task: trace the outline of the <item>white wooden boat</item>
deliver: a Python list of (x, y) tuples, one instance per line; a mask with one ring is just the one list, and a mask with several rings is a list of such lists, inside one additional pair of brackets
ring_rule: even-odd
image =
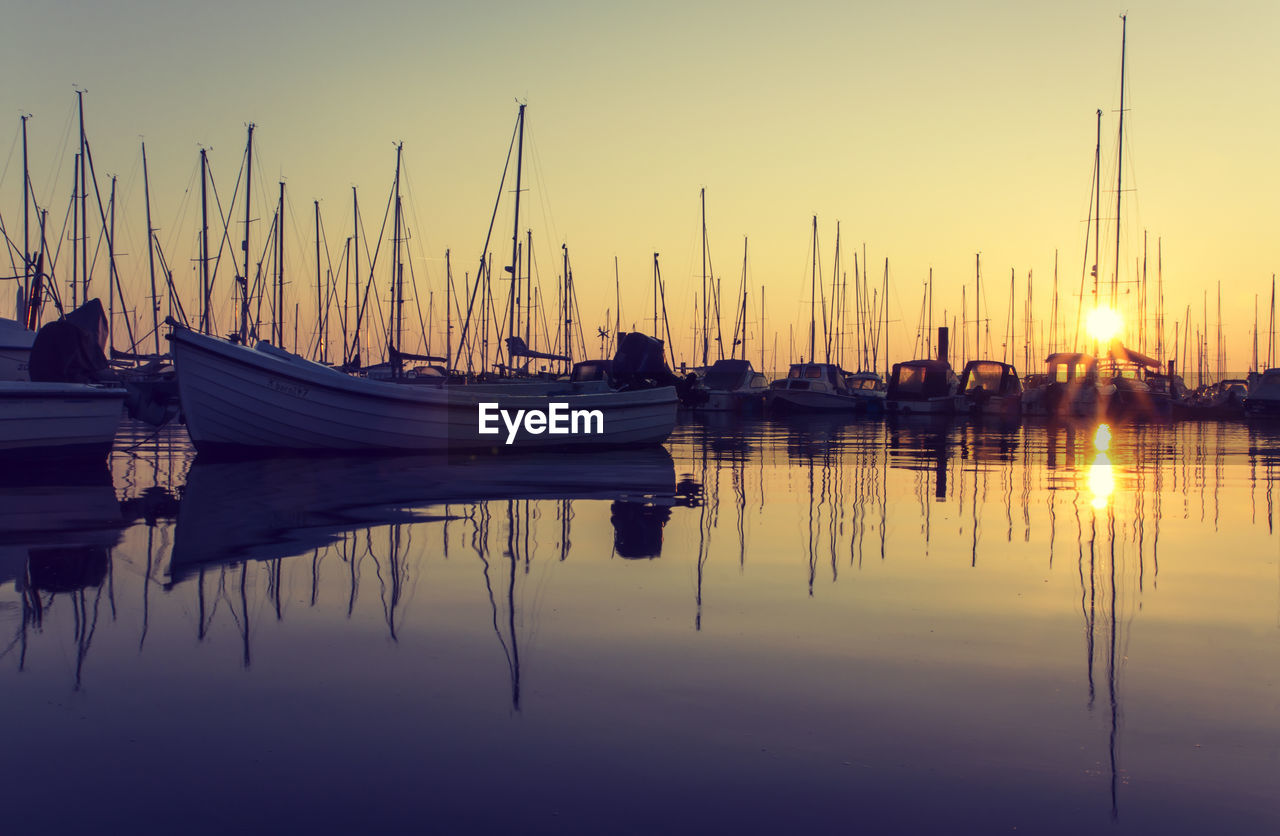
[(122, 388), (90, 384), (19, 381), (0, 381), (0, 456), (64, 456), (105, 457), (109, 451), (123, 414), (122, 407), (126, 391)]
[[(528, 383), (517, 386), (451, 385), (430, 382), (411, 384), (354, 377), (262, 342), (252, 348), (176, 327), (169, 336), (176, 369), (180, 400), (190, 437), (199, 451), (409, 451), (489, 448), (517, 450), (540, 447), (611, 447), (663, 442), (675, 426), (677, 401), (675, 388), (667, 386), (630, 391), (610, 389), (605, 381)], [(500, 418), (494, 435), (480, 433), (481, 404), (491, 416), (501, 410), (514, 417), (519, 410), (547, 413), (552, 407), (585, 415), (576, 433), (554, 434), (526, 421), (511, 434)], [(599, 421), (584, 414), (599, 411)]]

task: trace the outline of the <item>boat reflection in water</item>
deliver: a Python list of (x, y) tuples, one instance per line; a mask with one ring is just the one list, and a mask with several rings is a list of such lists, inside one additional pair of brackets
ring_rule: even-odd
[[(517, 575), (528, 572), (536, 544), (548, 532), (539, 525), (554, 518), (553, 548), (561, 562), (569, 556), (576, 502), (609, 502), (615, 554), (624, 558), (657, 558), (662, 552), (663, 530), (675, 504), (691, 504), (688, 484), (677, 485), (673, 461), (663, 447), (581, 454), (535, 453), (463, 460), (448, 456), (289, 458), (207, 462), (197, 459), (189, 473), (177, 517), (169, 571), (169, 589), (191, 582), (195, 585), (198, 639), (209, 635), (218, 597), (227, 601), (240, 636), (243, 665), (251, 665), (252, 564), (266, 571), (267, 605), (279, 621), (288, 607), (283, 561), (310, 557), (308, 605), (315, 607), (321, 596), (322, 566), (335, 558), (343, 568), (347, 617), (355, 612), (363, 573), (373, 570), (388, 636), (396, 641), (411, 580), (422, 572), (423, 546), (414, 538), (433, 537), (446, 558), (460, 541), (449, 525), (463, 527), (462, 543), (479, 558), (497, 635), (511, 666), (514, 705), (519, 705), (519, 641), (515, 629)], [(505, 591), (494, 586), (495, 562), (508, 574)]]
[(16, 624), (2, 628), (13, 635), (4, 652), (16, 652), (18, 670), (26, 669), (31, 635), (42, 631), (64, 611), (71, 626), (74, 651), (74, 689), (81, 688), (84, 662), (94, 638), (111, 574), (111, 550), (119, 543), (125, 522), (113, 490), (110, 473), (104, 463), (84, 463), (52, 468), (36, 467), (6, 470), (0, 477), (0, 590), (11, 584), (18, 599), (14, 611)]

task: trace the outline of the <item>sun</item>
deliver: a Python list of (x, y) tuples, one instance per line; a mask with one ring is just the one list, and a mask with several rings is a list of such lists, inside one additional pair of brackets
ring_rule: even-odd
[(1119, 313), (1109, 307), (1099, 307), (1089, 313), (1086, 320), (1086, 331), (1093, 339), (1106, 344), (1120, 336), (1123, 330), (1123, 321)]

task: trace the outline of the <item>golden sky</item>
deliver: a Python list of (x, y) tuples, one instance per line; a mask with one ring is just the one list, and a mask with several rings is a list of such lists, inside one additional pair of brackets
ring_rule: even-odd
[[(997, 355), (1008, 309), (1010, 271), (1015, 274), (1019, 334), (1027, 271), (1034, 271), (1037, 316), (1047, 320), (1056, 250), (1061, 304), (1074, 318), (1093, 168), (1096, 109), (1102, 109), (1103, 218), (1113, 217), (1122, 11), (1128, 11), (1122, 264), (1131, 279), (1144, 230), (1150, 235), (1149, 279), (1154, 297), (1156, 239), (1162, 240), (1168, 341), (1189, 304), (1198, 323), (1206, 289), (1215, 329), (1214, 294), (1221, 280), (1230, 371), (1248, 368), (1256, 293), (1265, 331), (1280, 215), (1274, 145), (1280, 118), (1274, 42), (1280, 31), (1280, 6), (1273, 2), (1207, 3), (787, 3), (366, 3), (122, 2), (93, 5), (46, 0), (20, 3), (6, 15), (6, 78), (0, 108), (13, 122), (4, 143), (0, 209), (11, 238), (21, 237), (19, 114), (28, 113), (34, 191), (59, 229), (70, 197), (75, 86), (86, 88), (86, 121), (99, 178), (119, 174), (120, 268), (130, 295), (147, 285), (139, 139), (147, 140), (155, 226), (179, 286), (193, 288), (198, 220), (198, 148), (207, 145), (222, 200), (234, 190), (248, 121), (256, 122), (255, 249), (261, 245), (281, 178), (287, 181), (286, 259), (300, 311), (314, 308), (313, 200), (319, 200), (334, 264), (350, 231), (351, 186), (359, 186), (367, 234), (375, 237), (392, 180), (395, 142), (404, 141), (412, 261), (420, 298), (441, 290), (446, 247), (459, 277), (477, 264), (520, 100), (529, 102), (522, 228), (532, 228), (544, 292), (553, 294), (561, 243), (569, 246), (585, 327), (592, 335), (614, 305), (614, 257), (621, 275), (624, 329), (649, 312), (652, 253), (660, 252), (677, 358), (690, 358), (693, 293), (702, 284), (698, 189), (706, 187), (711, 254), (729, 312), (740, 281), (744, 235), (751, 241), (748, 271), (752, 307), (765, 285), (770, 366), (776, 330), (779, 366), (790, 361), (789, 326), (808, 331), (811, 217), (819, 216), (823, 277), (830, 282), (837, 220), (852, 284), (852, 251), (865, 245), (876, 286), (889, 259), (892, 356), (911, 354), (925, 277), (934, 269), (936, 318), (958, 316), (962, 285), (972, 301), (975, 253), (982, 253), (984, 300)], [(491, 245), (497, 267), (509, 263), (511, 214), (503, 209)], [(1103, 226), (1103, 277), (1114, 270), (1114, 226)], [(758, 315), (752, 315), (751, 354), (758, 358)]]

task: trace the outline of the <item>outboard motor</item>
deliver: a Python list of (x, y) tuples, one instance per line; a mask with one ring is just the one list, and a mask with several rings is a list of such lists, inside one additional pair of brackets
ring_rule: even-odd
[(696, 376), (691, 373), (683, 378), (678, 377), (669, 369), (664, 356), (664, 346), (662, 341), (637, 332), (620, 333), (617, 349), (612, 364), (612, 373), (615, 384), (622, 389), (636, 389), (660, 386), (674, 386), (683, 404), (693, 406), (699, 395), (705, 400), (707, 394), (695, 392)]

